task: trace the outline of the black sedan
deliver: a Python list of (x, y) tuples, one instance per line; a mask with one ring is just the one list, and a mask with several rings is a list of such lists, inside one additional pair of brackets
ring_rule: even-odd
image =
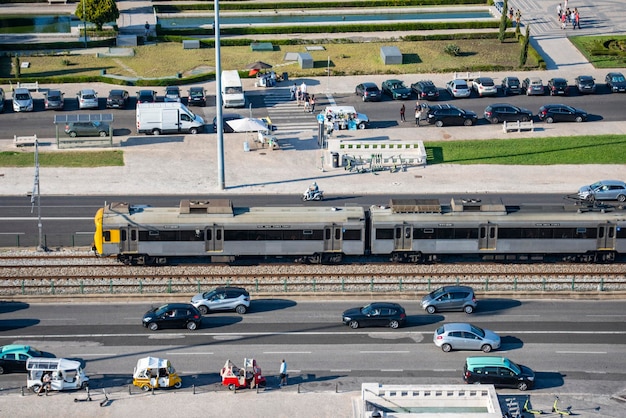
[(582, 75), (575, 78), (575, 84), (580, 94), (592, 94), (596, 92), (596, 88), (595, 79), (591, 76), (586, 75)]
[(145, 103), (152, 103), (156, 102), (156, 92), (151, 90), (141, 90), (137, 92), (137, 102), (138, 104)]
[(365, 326), (387, 326), (394, 329), (404, 325), (406, 321), (406, 316), (404, 308), (397, 303), (379, 302), (375, 302), (363, 307), (349, 309), (343, 312), (342, 318), (343, 323), (354, 329)]
[(566, 79), (562, 78), (553, 78), (548, 81), (547, 88), (548, 91), (551, 96), (558, 95), (568, 95), (568, 83)]
[(477, 115), (472, 111), (461, 109), (453, 105), (447, 104), (442, 104), (440, 105), (433, 105), (428, 107), (427, 119), (429, 124), (433, 124), (438, 127), (441, 127), (451, 125), (456, 125), (473, 126), (477, 121)]
[(129, 99), (129, 95), (128, 91), (119, 89), (114, 89), (109, 92), (106, 103), (106, 108), (118, 108), (122, 109), (126, 108), (127, 103)]
[(543, 106), (539, 109), (538, 116), (540, 120), (543, 120), (548, 123), (559, 122), (582, 122), (587, 120), (588, 116), (586, 111), (562, 104), (549, 104)]
[(190, 330), (195, 330), (201, 325), (202, 317), (200, 313), (196, 307), (190, 304), (182, 303), (170, 303), (159, 307), (153, 308), (146, 312), (142, 320), (143, 326), (148, 328), (153, 331), (163, 328), (186, 328)]

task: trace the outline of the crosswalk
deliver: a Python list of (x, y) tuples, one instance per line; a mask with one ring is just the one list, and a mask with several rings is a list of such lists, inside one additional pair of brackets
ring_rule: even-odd
[(316, 118), (316, 114), (321, 110), (316, 106), (315, 113), (305, 112), (303, 105), (297, 106), (296, 100), (291, 100), (289, 88), (274, 88), (263, 95), (264, 105), (273, 124), (278, 127), (277, 133), (313, 131), (317, 131), (318, 125)]

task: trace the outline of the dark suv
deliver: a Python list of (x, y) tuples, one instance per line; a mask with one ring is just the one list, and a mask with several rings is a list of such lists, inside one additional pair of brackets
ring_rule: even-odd
[(439, 92), (437, 88), (432, 81), (428, 80), (424, 80), (411, 84), (412, 91), (416, 93), (418, 99), (433, 100), (437, 100), (439, 96)]
[(626, 92), (626, 80), (623, 74), (618, 72), (609, 72), (605, 78), (605, 82), (611, 93), (612, 92)]
[(547, 86), (548, 91), (551, 96), (558, 95), (568, 95), (568, 83), (566, 79), (562, 78), (553, 78), (548, 81)]
[(250, 306), (250, 296), (246, 289), (239, 287), (219, 287), (211, 291), (197, 294), (192, 298), (191, 302), (203, 315), (213, 311), (233, 310), (240, 314), (245, 314)]
[(485, 119), (494, 124), (496, 124), (505, 121), (522, 121), (524, 122), (532, 120), (533, 114), (530, 110), (518, 107), (510, 104), (502, 103), (488, 105), (484, 111), (484, 115)]
[(355, 94), (362, 97), (363, 102), (370, 101), (380, 101), (382, 95), (380, 90), (376, 84), (371, 82), (366, 82), (360, 84), (355, 87)]
[(440, 311), (461, 311), (471, 315), (478, 304), (472, 288), (467, 286), (445, 286), (435, 290), (422, 298), (421, 303), (422, 308), (430, 314)]
[(521, 94), (521, 83), (518, 77), (504, 77), (501, 83), (501, 87), (505, 96), (511, 94)]
[(438, 127), (441, 127), (445, 125), (458, 125), (471, 126), (475, 124), (477, 120), (477, 115), (472, 111), (461, 109), (453, 105), (447, 104), (443, 104), (439, 105), (433, 105), (428, 107), (428, 122)]
[(526, 366), (517, 364), (505, 357), (467, 357), (465, 363), (463, 377), (466, 384), (492, 384), (497, 387), (507, 387), (516, 388), (522, 391), (533, 388), (535, 381), (535, 372)]
[(118, 108), (122, 109), (125, 108), (129, 99), (129, 95), (128, 91), (119, 89), (115, 89), (110, 91), (106, 101), (106, 108)]
[(197, 308), (190, 304), (182, 303), (169, 303), (156, 308), (152, 308), (146, 312), (142, 320), (143, 326), (148, 328), (153, 331), (163, 328), (186, 328), (190, 330), (195, 330), (201, 325), (202, 317)]
[(206, 106), (206, 96), (205, 91), (203, 87), (190, 87), (188, 91), (188, 102), (187, 102), (189, 106)]
[(591, 76), (582, 75), (575, 78), (575, 83), (580, 94), (592, 94), (596, 92), (596, 88), (595, 79)]

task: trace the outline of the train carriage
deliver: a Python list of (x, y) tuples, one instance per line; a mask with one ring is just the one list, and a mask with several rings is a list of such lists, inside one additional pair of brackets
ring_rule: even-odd
[(540, 260), (547, 256), (558, 256), (566, 260), (590, 262), (613, 262), (617, 255), (626, 253), (626, 218), (621, 211), (581, 211), (574, 207), (507, 207), (499, 201), (485, 202), (464, 202), (453, 199), (449, 205), (441, 205), (438, 200), (392, 200), (388, 207), (373, 206), (370, 210), (371, 233), (369, 245), (373, 254), (390, 256), (392, 260), (404, 262), (436, 261), (447, 255), (477, 256), (485, 260), (515, 261)]
[(216, 199), (208, 201), (183, 200), (177, 208), (156, 208), (145, 206), (132, 206), (126, 203), (112, 203), (99, 210), (95, 219), (94, 247), (98, 255), (105, 256), (116, 255), (122, 261), (129, 264), (166, 264), (171, 257), (207, 257), (212, 261), (221, 262), (234, 261), (237, 257), (252, 256), (259, 257), (272, 256), (301, 257), (304, 261), (316, 263), (339, 263), (345, 255), (362, 255), (365, 250), (365, 210), (361, 207), (248, 207), (235, 208), (228, 199)]

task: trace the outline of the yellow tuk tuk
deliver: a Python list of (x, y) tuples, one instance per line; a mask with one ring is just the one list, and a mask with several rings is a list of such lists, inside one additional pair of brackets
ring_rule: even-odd
[(146, 357), (138, 360), (133, 375), (133, 385), (139, 387), (144, 391), (148, 391), (152, 389), (173, 387), (179, 389), (182, 385), (182, 380), (178, 375), (169, 360), (152, 357)]

